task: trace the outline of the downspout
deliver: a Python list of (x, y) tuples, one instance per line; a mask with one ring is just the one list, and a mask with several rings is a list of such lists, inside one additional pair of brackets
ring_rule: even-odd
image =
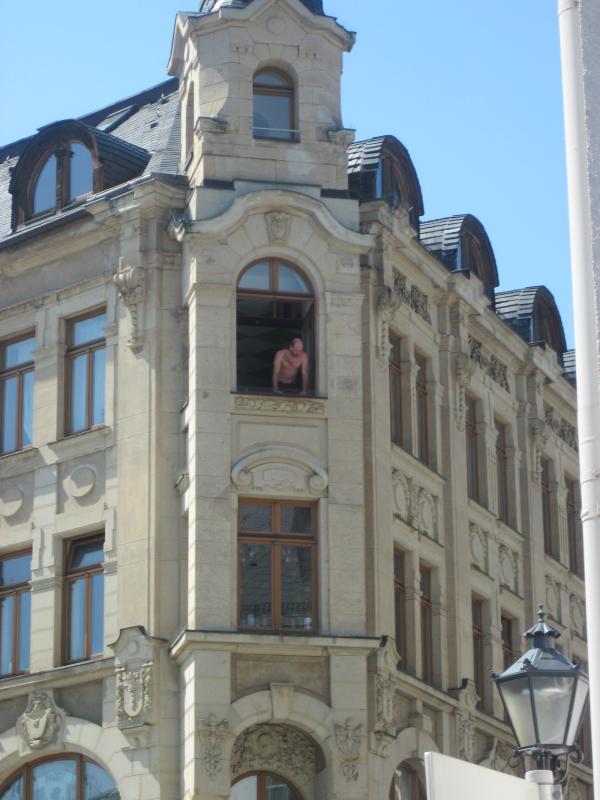
[(569, 216), (576, 354), (581, 497), (586, 585), (587, 625), (593, 760), (595, 765), (595, 797), (600, 798), (600, 624), (600, 507), (600, 402), (598, 332), (596, 325), (595, 288), (593, 265), (591, 200), (588, 176), (588, 162), (581, 25), (581, 0), (558, 0), (558, 7), (562, 70)]

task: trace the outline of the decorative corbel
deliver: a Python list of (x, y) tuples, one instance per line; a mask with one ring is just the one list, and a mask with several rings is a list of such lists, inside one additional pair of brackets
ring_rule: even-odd
[(222, 117), (214, 116), (199, 116), (196, 121), (194, 131), (198, 135), (206, 133), (222, 134), (228, 131), (229, 125), (228, 121)]
[(379, 336), (377, 356), (378, 365), (385, 370), (388, 366), (391, 347), (389, 337), (389, 326), (393, 319), (395, 313), (401, 305), (401, 298), (398, 293), (389, 287), (384, 285), (380, 289), (377, 296), (377, 310), (379, 321)]
[(139, 329), (139, 306), (143, 302), (145, 293), (145, 272), (143, 268), (138, 266), (132, 267), (127, 265), (125, 259), (120, 257), (118, 269), (113, 278), (121, 300), (129, 310), (131, 318), (131, 330), (128, 339), (128, 343), (134, 352), (144, 346)]

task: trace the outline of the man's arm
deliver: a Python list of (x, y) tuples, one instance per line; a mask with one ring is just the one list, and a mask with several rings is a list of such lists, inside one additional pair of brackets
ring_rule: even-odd
[(273, 392), (278, 392), (279, 388), (279, 375), (281, 367), (281, 363), (283, 358), (283, 351), (278, 351), (275, 356), (273, 364), (272, 383)]
[(302, 362), (302, 393), (306, 394), (308, 386), (309, 370), (309, 361), (308, 357), (305, 353)]

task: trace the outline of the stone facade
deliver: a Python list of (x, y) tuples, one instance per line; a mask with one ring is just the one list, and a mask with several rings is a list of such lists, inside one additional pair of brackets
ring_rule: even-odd
[[(451, 272), (421, 245), (405, 209), (380, 200), (360, 204), (347, 195), (346, 149), (352, 133), (343, 128), (340, 107), (341, 62), (355, 38), (330, 18), (311, 13), (299, 0), (255, 0), (242, 8), (223, 6), (218, 13), (177, 17), (170, 69), (178, 78), (182, 117), (181, 170), (187, 181), (148, 180), (90, 204), (87, 216), (0, 249), (0, 341), (24, 330), (36, 330), (33, 447), (0, 458), (0, 547), (4, 553), (32, 548), (30, 670), (0, 681), (0, 785), (32, 758), (73, 751), (95, 760), (114, 777), (122, 800), (213, 800), (230, 797), (232, 781), (251, 771), (280, 774), (306, 800), (387, 800), (397, 766), (407, 762), (423, 780), (423, 753), (432, 749), (504, 770), (513, 741), (491, 684), (478, 698), (474, 686), (472, 596), (483, 600), (485, 664), (501, 672), (503, 665), (501, 617), (514, 620), (514, 648), (543, 600), (569, 657), (585, 658), (583, 581), (569, 570), (565, 476), (578, 479), (574, 394), (552, 350), (531, 347), (495, 315), (477, 277)], [(238, 627), (238, 510), (240, 499), (310, 500), (316, 510), (318, 620), (310, 634), (254, 633)], [(311, 283), (315, 297), (314, 397), (240, 392), (236, 380), (236, 291), (245, 267), (268, 257), (294, 264)], [(104, 650), (99, 658), (63, 665), (65, 541), (99, 529), (104, 532)], [(104, 426), (64, 436), (65, 319), (101, 305), (107, 312)], [(263, 63), (287, 69), (297, 84), (300, 142), (258, 141), (252, 138), (252, 75)], [(389, 331), (400, 337), (404, 446), (390, 444)], [(479, 502), (468, 499), (464, 409), (469, 396), (478, 400)], [(541, 458), (553, 463), (551, 497), (556, 514), (556, 559), (544, 554)], [(419, 460), (416, 397), (417, 357), (427, 360), (428, 466)], [(395, 640), (394, 547), (404, 554), (405, 663), (401, 663)], [(508, 519), (499, 520), (495, 417), (507, 425)], [(432, 665), (425, 681), (420, 566), (431, 570)], [(584, 792), (590, 769), (575, 769), (575, 791)]]

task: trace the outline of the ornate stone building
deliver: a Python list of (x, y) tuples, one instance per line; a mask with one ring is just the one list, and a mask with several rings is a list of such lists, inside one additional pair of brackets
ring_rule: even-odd
[[(407, 151), (393, 135), (358, 143), (342, 121), (340, 98), (342, 59), (355, 37), (323, 12), (321, 0), (205, 0), (198, 12), (177, 15), (168, 82), (80, 119), (59, 122), (0, 150), (0, 792), (1, 800), (215, 800), (219, 798), (386, 800), (423, 797), (423, 752), (438, 750), (504, 770), (513, 740), (486, 672), (515, 659), (538, 602), (544, 601), (568, 656), (585, 660), (584, 590), (578, 528), (578, 468), (573, 367), (554, 300), (544, 287), (497, 293), (498, 273), (491, 244), (481, 223), (470, 215), (426, 222), (417, 174)], [(585, 799), (591, 770), (583, 764), (573, 772), (568, 797)]]

